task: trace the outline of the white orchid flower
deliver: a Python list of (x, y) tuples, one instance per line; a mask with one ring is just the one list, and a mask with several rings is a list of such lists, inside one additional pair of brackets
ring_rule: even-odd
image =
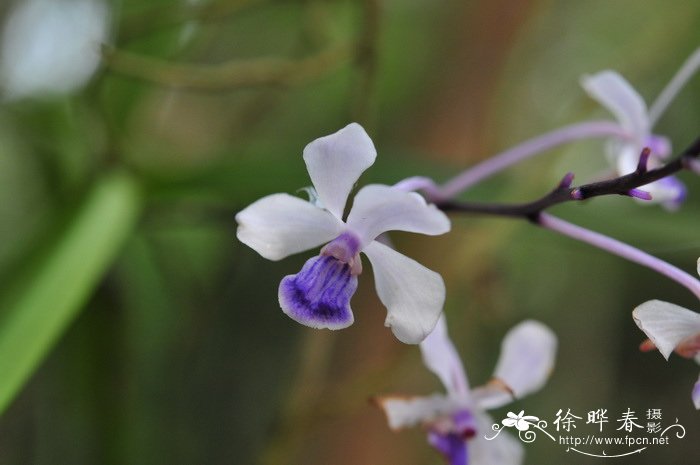
[(73, 92), (85, 84), (97, 69), (101, 59), (100, 46), (106, 41), (109, 30), (109, 10), (102, 0), (29, 0), (18, 1), (7, 17), (1, 40), (0, 61), (0, 88), (7, 99), (16, 99), (28, 96)]
[[(667, 138), (652, 133), (652, 122), (644, 100), (636, 91), (621, 75), (614, 71), (606, 70), (590, 76), (583, 76), (581, 83), (586, 92), (614, 115), (627, 136), (624, 140), (620, 139), (612, 141), (608, 144), (607, 149), (610, 160), (619, 176), (634, 172), (637, 167), (642, 149), (647, 147), (652, 151), (648, 167), (653, 168), (660, 166), (661, 162), (671, 154), (671, 143)], [(667, 177), (638, 188), (651, 194), (652, 202), (659, 203), (667, 209), (673, 210), (678, 208), (685, 198), (686, 194), (685, 186), (676, 177)]]
[[(686, 358), (693, 358), (700, 365), (700, 314), (674, 304), (657, 300), (652, 300), (642, 304), (633, 310), (633, 317), (637, 325), (647, 336), (653, 345), (646, 344), (642, 346), (645, 350), (656, 347), (667, 361), (673, 351)], [(692, 389), (691, 397), (696, 408), (700, 410), (700, 377)], [(698, 260), (698, 274), (700, 274), (700, 260)]]
[(314, 328), (340, 329), (352, 325), (354, 318), (349, 302), (357, 287), (357, 277), (362, 271), (360, 251), (368, 257), (373, 267), (377, 293), (388, 311), (385, 322), (398, 339), (406, 343), (419, 343), (430, 333), (438, 320), (445, 298), (445, 285), (439, 274), (375, 240), (382, 233), (395, 230), (437, 235), (450, 231), (450, 222), (444, 213), (426, 202), (419, 194), (377, 184), (368, 185), (360, 189), (345, 220), (343, 214), (349, 194), (361, 173), (375, 162), (376, 151), (371, 139), (359, 124), (353, 123), (333, 134), (317, 139), (305, 147), (303, 157), (317, 195), (316, 201), (312, 203), (284, 193), (269, 195), (255, 202), (236, 215), (238, 239), (267, 259), (276, 260), (326, 243), (319, 255), (308, 260), (298, 274), (285, 277), (280, 284), (278, 296), (282, 310), (294, 320)]
[[(493, 419), (484, 411), (500, 407), (540, 389), (545, 384), (554, 366), (557, 343), (556, 337), (551, 330), (541, 323), (530, 320), (522, 322), (510, 330), (503, 340), (500, 357), (491, 382), (470, 392), (466, 374), (458, 354), (448, 335), (444, 315), (438, 322), (434, 331), (420, 344), (423, 360), (428, 369), (438, 376), (447, 390), (447, 395), (435, 394), (425, 397), (400, 397), (396, 396), (380, 397), (376, 399), (386, 414), (390, 428), (395, 430), (421, 424), (427, 429), (429, 443), (441, 453), (451, 465), (514, 465), (522, 462), (523, 452), (521, 444), (509, 434), (501, 434), (489, 442), (484, 435), (492, 431)], [(522, 411), (520, 415), (512, 414), (513, 425), (524, 431), (535, 417), (524, 416)]]

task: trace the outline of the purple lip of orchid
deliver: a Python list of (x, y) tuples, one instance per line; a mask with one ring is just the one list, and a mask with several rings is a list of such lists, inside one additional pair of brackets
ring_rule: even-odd
[(281, 306), (289, 316), (298, 322), (316, 328), (342, 329), (352, 324), (354, 319), (349, 302), (356, 290), (358, 283), (357, 277), (362, 271), (361, 260), (359, 256), (360, 240), (350, 232), (345, 232), (322, 248), (319, 256), (309, 259), (299, 273), (285, 277), (280, 283), (278, 295)]
[(281, 305), (287, 315), (296, 321), (315, 328), (341, 329), (350, 326), (353, 322), (353, 316), (349, 302), (357, 287), (358, 283), (357, 276), (353, 274), (351, 266), (331, 256), (325, 255), (310, 258), (299, 273), (285, 277), (280, 284), (278, 296)]
[(428, 441), (432, 447), (439, 451), (443, 455), (450, 465), (468, 465), (467, 443), (460, 435), (453, 433), (445, 434), (432, 430), (428, 432)]
[(429, 444), (443, 455), (450, 465), (468, 465), (467, 441), (477, 435), (476, 426), (474, 417), (470, 411), (466, 409), (461, 409), (448, 417), (443, 417), (442, 421), (438, 420), (428, 427), (428, 440)]

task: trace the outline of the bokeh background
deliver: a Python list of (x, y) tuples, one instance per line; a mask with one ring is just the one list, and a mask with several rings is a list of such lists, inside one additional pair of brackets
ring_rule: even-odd
[[(442, 181), (503, 148), (571, 122), (610, 116), (587, 97), (578, 84), (580, 76), (611, 67), (622, 73), (650, 103), (700, 41), (700, 1), (395, 0), (124, 0), (107, 3), (109, 32), (100, 67), (84, 86), (53, 95), (13, 95), (6, 81), (0, 117), (0, 385), (18, 365), (29, 367), (16, 386), (1, 389), (0, 464), (440, 464), (442, 459), (428, 447), (420, 430), (391, 433), (381, 412), (367, 401), (373, 395), (390, 393), (425, 394), (443, 389), (422, 365), (417, 348), (400, 344), (383, 325), (385, 312), (374, 291), (371, 269), (367, 266), (353, 304), (357, 323), (342, 332), (313, 331), (294, 323), (279, 311), (276, 294), (280, 277), (300, 269), (306, 255), (268, 262), (236, 240), (234, 214), (259, 197), (276, 192), (294, 192), (310, 184), (300, 154), (305, 144), (356, 120), (364, 124), (379, 150), (377, 162), (359, 182), (392, 183), (418, 173)], [(561, 339), (556, 368), (545, 390), (493, 413), (496, 419), (519, 409), (551, 421), (559, 408), (579, 414), (607, 407), (612, 424), (623, 410), (663, 409), (665, 425), (677, 420), (687, 428), (687, 437), (616, 463), (698, 463), (700, 423), (689, 396), (699, 368), (690, 361), (637, 352), (643, 336), (631, 319), (632, 308), (653, 297), (700, 310), (689, 292), (647, 270), (517, 220), (454, 216), (452, 233), (434, 238), (393, 234), (396, 247), (444, 276), (449, 293), (444, 309), (473, 386), (489, 380), (504, 332), (522, 319), (535, 318), (551, 326)], [(700, 180), (686, 172), (690, 200), (674, 214), (621, 198), (604, 198), (552, 210), (564, 218), (631, 242), (693, 273), (700, 250)], [(568, 170), (582, 183), (606, 167), (602, 141), (587, 141), (566, 146), (515, 168), (469, 191), (464, 198), (494, 201), (525, 201), (543, 195)], [(656, 128), (680, 149), (696, 138), (700, 127), (700, 77), (691, 81)], [(571, 453), (542, 439), (526, 447), (526, 463), (588, 464), (600, 460)], [(0, 3), (6, 44), (13, 10), (22, 0)]]

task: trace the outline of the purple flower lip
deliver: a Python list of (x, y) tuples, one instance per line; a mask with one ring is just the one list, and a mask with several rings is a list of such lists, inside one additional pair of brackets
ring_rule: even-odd
[(428, 433), (428, 441), (430, 445), (443, 455), (443, 456), (450, 465), (468, 465), (467, 442), (458, 435), (453, 433), (443, 434), (433, 430), (429, 430)]
[(291, 318), (300, 323), (313, 328), (341, 329), (350, 326), (354, 320), (353, 314), (349, 302), (357, 287), (357, 277), (351, 273), (351, 266), (331, 256), (317, 256), (308, 260), (299, 273), (285, 277), (280, 284), (278, 294), (280, 304), (284, 312)]

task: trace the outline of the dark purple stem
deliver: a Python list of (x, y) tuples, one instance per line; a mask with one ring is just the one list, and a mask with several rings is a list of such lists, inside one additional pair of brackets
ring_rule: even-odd
[[(692, 169), (700, 153), (700, 137), (693, 144), (673, 160), (659, 168), (651, 170), (639, 169), (632, 173), (608, 180), (587, 184), (577, 187), (567, 186), (569, 175), (550, 193), (535, 201), (521, 204), (496, 204), (473, 202), (465, 202), (450, 200), (437, 203), (438, 207), (446, 211), (487, 214), (500, 216), (528, 218), (535, 221), (540, 213), (546, 209), (558, 204), (570, 201), (578, 201), (600, 196), (609, 195), (635, 196), (639, 187), (669, 176), (684, 169)], [(640, 162), (640, 166), (646, 165)]]

